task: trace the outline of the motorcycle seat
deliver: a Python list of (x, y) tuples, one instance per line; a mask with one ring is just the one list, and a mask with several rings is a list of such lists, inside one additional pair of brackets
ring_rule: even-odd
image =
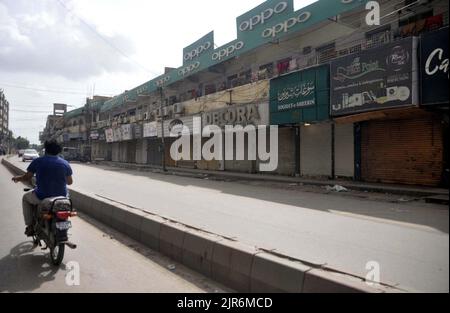
[(53, 209), (60, 210), (66, 210), (70, 211), (72, 207), (71, 200), (66, 197), (54, 197), (50, 198), (47, 198), (41, 201), (41, 202), (38, 206), (38, 210), (42, 212), (43, 211), (49, 211)]

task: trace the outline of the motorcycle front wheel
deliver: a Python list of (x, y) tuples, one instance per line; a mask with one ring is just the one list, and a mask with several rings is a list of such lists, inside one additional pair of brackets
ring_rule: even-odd
[(60, 244), (50, 249), (50, 255), (52, 263), (54, 266), (58, 266), (61, 265), (62, 262), (64, 257), (65, 248), (65, 244)]

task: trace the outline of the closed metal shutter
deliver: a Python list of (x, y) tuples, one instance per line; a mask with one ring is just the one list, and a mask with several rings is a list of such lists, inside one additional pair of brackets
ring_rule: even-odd
[(336, 176), (341, 177), (349, 177), (353, 178), (355, 173), (355, 159), (354, 136), (354, 124), (337, 124), (335, 127), (335, 172)]
[(128, 141), (127, 144), (126, 155), (127, 153), (126, 162), (129, 163), (136, 163), (136, 140), (131, 140), (133, 141)]
[(162, 163), (161, 142), (159, 138), (151, 138), (153, 139), (148, 139), (147, 150), (147, 162), (149, 165), (160, 166), (162, 165)]
[(370, 182), (399, 183), (415, 185), (436, 186), (441, 182), (443, 167), (443, 131), (441, 122), (432, 116), (427, 116), (411, 119), (370, 121), (362, 123), (361, 134), (361, 172), (363, 180)]
[[(278, 168), (276, 172), (277, 174), (284, 175), (295, 176), (296, 162), (295, 158), (296, 152), (295, 150), (296, 132), (295, 128), (279, 128), (279, 147), (278, 145), (279, 153), (279, 159)], [(269, 149), (270, 135), (268, 131), (267, 140), (267, 152)]]
[(115, 162), (120, 162), (120, 152), (119, 143), (113, 143), (112, 146), (112, 161)]
[(330, 123), (325, 123), (321, 124), (317, 124), (306, 127), (307, 126), (302, 126), (301, 130), (300, 149), (300, 156), (301, 172), (302, 176), (319, 176), (330, 177), (332, 174), (332, 158), (331, 154), (332, 142), (332, 131)]

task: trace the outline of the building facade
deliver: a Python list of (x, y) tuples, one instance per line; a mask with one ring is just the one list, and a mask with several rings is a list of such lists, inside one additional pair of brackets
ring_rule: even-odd
[[(219, 48), (214, 48), (214, 32), (207, 34), (183, 50), (183, 65), (178, 68), (166, 68), (165, 74), (96, 106), (95, 121), (86, 121), (91, 129), (87, 138), (92, 139), (92, 157), (97, 160), (222, 171), (257, 173), (263, 160), (249, 158), (254, 145), (249, 134), (243, 134), (244, 157), (235, 155), (231, 160), (224, 158), (226, 148), (215, 152), (223, 157), (210, 160), (195, 155), (195, 129), (213, 125), (222, 128), (226, 125), (246, 127), (253, 124), (257, 133), (271, 125), (278, 126), (278, 167), (273, 174), (294, 176), (349, 179), (373, 182), (439, 186), (448, 182), (448, 87), (448, 47), (443, 38), (448, 36), (448, 2), (441, 0), (413, 3), (409, 1), (381, 1), (382, 26), (366, 26), (365, 1), (318, 1), (295, 12), (292, 0), (268, 0), (236, 19), (237, 39)], [(189, 157), (172, 159), (170, 151), (178, 137), (171, 135), (174, 129), (183, 131), (186, 126), (189, 132), (191, 149)], [(72, 119), (83, 115), (83, 111), (69, 112)], [(203, 137), (201, 144), (205, 144), (208, 139)]]
[(0, 155), (9, 153), (10, 139), (11, 141), (12, 134), (9, 128), (9, 103), (3, 91), (0, 88)]

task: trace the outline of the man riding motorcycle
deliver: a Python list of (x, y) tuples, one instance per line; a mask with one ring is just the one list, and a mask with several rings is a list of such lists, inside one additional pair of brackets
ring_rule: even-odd
[(34, 235), (33, 224), (33, 211), (45, 198), (62, 197), (68, 197), (67, 185), (72, 185), (74, 181), (72, 177), (73, 173), (69, 163), (58, 156), (61, 152), (62, 148), (55, 140), (45, 141), (45, 155), (33, 161), (27, 169), (27, 173), (21, 176), (17, 176), (12, 179), (15, 183), (32, 181), (31, 180), (36, 173), (36, 183), (37, 187), (33, 190), (28, 192), (23, 196), (22, 203), (24, 219), (26, 226), (25, 235), (30, 237)]

